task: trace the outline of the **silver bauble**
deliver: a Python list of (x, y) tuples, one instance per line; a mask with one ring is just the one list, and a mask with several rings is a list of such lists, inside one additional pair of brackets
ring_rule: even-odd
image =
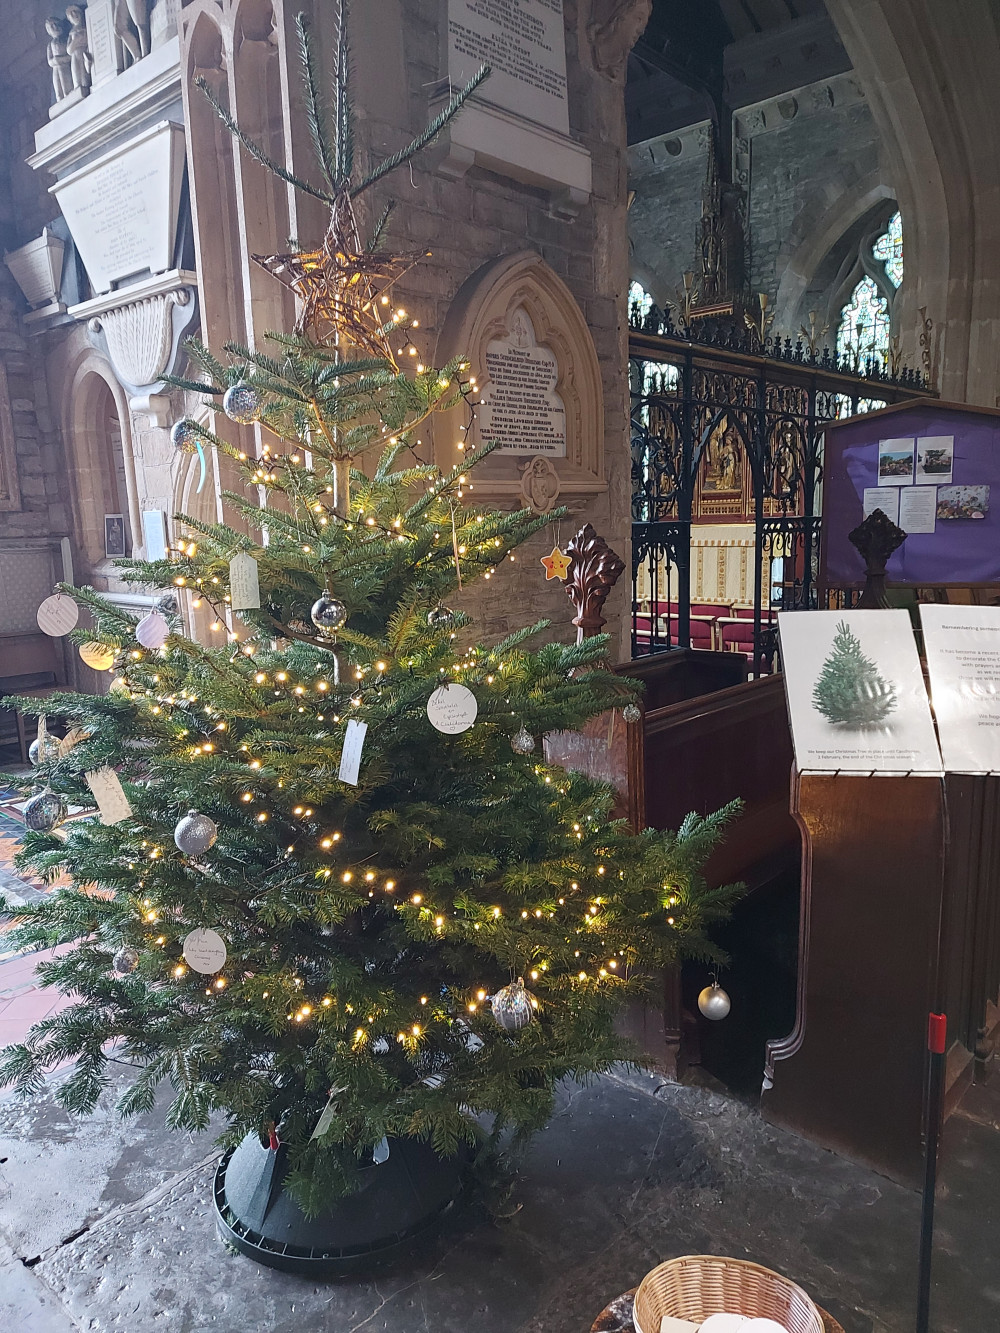
[(715, 983), (704, 988), (699, 994), (697, 1002), (699, 1010), (704, 1017), (712, 1021), (719, 1021), (727, 1017), (731, 1008), (731, 1001), (727, 992)]
[(191, 810), (176, 825), (174, 833), (175, 844), (182, 853), (189, 856), (197, 856), (208, 850), (216, 841), (218, 834), (217, 826), (213, 820), (195, 810)]
[(34, 765), (51, 762), (59, 757), (59, 738), (46, 733), (44, 737), (38, 737), (31, 742), (28, 752), (30, 762)]
[(121, 975), (127, 975), (134, 972), (139, 962), (139, 953), (130, 946), (124, 945), (118, 949), (113, 958), (112, 965), (115, 972)]
[(155, 605), (156, 609), (166, 616), (176, 615), (179, 611), (179, 603), (176, 594), (172, 591), (167, 591), (159, 596), (156, 600)]
[(454, 611), (440, 603), (428, 613), (427, 619), (428, 625), (433, 629), (441, 629), (450, 626), (454, 620)]
[(29, 830), (48, 833), (65, 819), (69, 810), (65, 797), (46, 788), (27, 801), (23, 809), (24, 823)]
[(526, 1026), (533, 1018), (533, 1009), (530, 994), (526, 991), (522, 977), (503, 988), (492, 997), (491, 1006), (493, 1017), (500, 1027), (509, 1032), (514, 1032)]
[(202, 437), (197, 424), (191, 418), (182, 418), (173, 424), (170, 431), (170, 438), (172, 443), (177, 449), (191, 452), (195, 450)]
[(511, 740), (511, 747), (518, 755), (527, 755), (531, 753), (535, 750), (535, 740), (529, 731), (522, 725), (520, 729)]
[(623, 718), (627, 723), (632, 724), (636, 723), (640, 720), (642, 715), (639, 706), (634, 703), (629, 703), (622, 708), (622, 714)]
[(310, 617), (315, 628), (325, 637), (334, 637), (346, 622), (348, 613), (345, 604), (326, 590), (322, 596), (315, 601), (310, 610)]
[(250, 424), (258, 420), (262, 404), (262, 395), (255, 386), (245, 383), (239, 383), (232, 386), (225, 392), (222, 402), (223, 410), (228, 417), (239, 424)]

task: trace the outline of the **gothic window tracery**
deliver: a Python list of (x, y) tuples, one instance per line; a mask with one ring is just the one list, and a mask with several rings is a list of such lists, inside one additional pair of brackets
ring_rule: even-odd
[[(897, 210), (877, 236), (862, 243), (855, 268), (855, 276), (861, 273), (841, 308), (836, 338), (836, 349), (839, 360), (863, 375), (872, 369), (887, 373), (890, 369), (892, 341), (892, 314), (895, 294), (904, 277), (902, 219)], [(854, 410), (860, 413), (874, 410), (885, 405), (881, 399), (859, 399)], [(838, 415), (848, 415), (851, 409), (848, 399), (839, 404)]]

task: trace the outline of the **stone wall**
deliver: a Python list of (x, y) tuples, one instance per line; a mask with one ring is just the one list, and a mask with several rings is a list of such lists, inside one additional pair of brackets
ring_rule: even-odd
[[(733, 118), (735, 176), (746, 192), (751, 244), (750, 288), (768, 293), (775, 315), (775, 329), (793, 338), (808, 309), (817, 308), (825, 318), (836, 268), (829, 260), (843, 239), (877, 203), (893, 193), (882, 158), (881, 139), (858, 78), (848, 72), (735, 111)], [(636, 192), (629, 214), (631, 275), (643, 283), (658, 302), (672, 298), (684, 269), (696, 269), (695, 238), (707, 161), (708, 125), (699, 125), (629, 147), (630, 186)]]
[[(0, 513), (0, 540), (8, 545), (34, 544), (69, 534), (71, 527), (70, 499), (64, 455), (45, 380), (40, 346), (22, 319), (28, 307), (7, 266), (0, 261), (0, 359), (6, 372), (21, 500), (21, 509)], [(26, 165), (25, 159), (32, 150), (34, 129), (47, 118), (51, 84), (45, 58), (44, 20), (51, 7), (37, 1), (16, 6), (8, 2), (0, 6), (0, 253), (11, 250), (39, 235), (58, 212), (43, 181)]]
[[(630, 480), (624, 391), (626, 258), (624, 106), (621, 81), (595, 71), (585, 32), (593, 7), (582, 0), (565, 0), (570, 134), (592, 154), (593, 196), (575, 218), (554, 217), (547, 191), (474, 166), (457, 179), (443, 175), (434, 149), (378, 189), (379, 202), (391, 196), (399, 201), (388, 231), (387, 246), (403, 252), (433, 251), (406, 279), (400, 294), (407, 309), (421, 320), (420, 351), (433, 363), (436, 342), (457, 291), (469, 276), (494, 257), (534, 248), (569, 288), (589, 325), (601, 366), (604, 407), (604, 455), (608, 489), (589, 500), (572, 500), (573, 513), (562, 521), (557, 534), (564, 543), (586, 519), (627, 559)], [(375, 160), (397, 150), (428, 118), (428, 88), (442, 78), (441, 52), (446, 6), (438, 0), (384, 0), (377, 8), (355, 5), (352, 18), (361, 146)], [(571, 607), (560, 582), (547, 582), (539, 558), (552, 548), (554, 533), (537, 534), (494, 579), (470, 591), (462, 601), (477, 616), (480, 632), (492, 638), (537, 617), (550, 617), (560, 638), (572, 634)], [(620, 637), (628, 596), (624, 581), (608, 604), (609, 630)]]

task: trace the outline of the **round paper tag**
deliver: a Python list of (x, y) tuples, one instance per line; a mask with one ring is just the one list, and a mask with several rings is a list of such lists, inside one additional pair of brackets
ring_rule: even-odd
[(112, 667), (116, 654), (114, 650), (100, 643), (92, 641), (80, 645), (79, 654), (84, 663), (96, 671), (107, 671)]
[(471, 728), (477, 717), (478, 705), (475, 695), (466, 687), (455, 683), (437, 688), (429, 698), (426, 709), (431, 724), (439, 731), (445, 734), (459, 734)]
[(77, 625), (79, 617), (79, 607), (73, 598), (58, 592), (44, 599), (37, 609), (36, 616), (37, 622), (41, 630), (48, 635), (58, 637), (66, 635)]
[(148, 649), (158, 649), (164, 645), (169, 635), (169, 624), (163, 615), (159, 612), (154, 610), (142, 618), (136, 626), (136, 639), (144, 647)]
[(220, 935), (214, 930), (207, 928), (196, 928), (186, 936), (183, 946), (183, 956), (191, 968), (200, 973), (208, 975), (219, 971), (225, 964), (227, 956), (226, 944)]

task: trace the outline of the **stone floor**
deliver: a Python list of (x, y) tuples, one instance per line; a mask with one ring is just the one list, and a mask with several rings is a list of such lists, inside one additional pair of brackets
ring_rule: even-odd
[[(531, 1147), (518, 1182), (516, 1215), (500, 1226), (467, 1216), (425, 1254), (373, 1279), (320, 1284), (270, 1271), (224, 1249), (214, 1234), (209, 1195), (215, 1160), (210, 1139), (168, 1133), (159, 1114), (123, 1125), (113, 1115), (110, 1095), (92, 1119), (75, 1122), (55, 1104), (52, 1085), (32, 1103), (0, 1100), (0, 1329), (16, 1333), (77, 1333), (81, 1330), (163, 1330), (167, 1333), (314, 1333), (584, 1333), (606, 1302), (667, 1256), (707, 1251), (751, 1258), (792, 1275), (852, 1333), (902, 1333), (912, 1329), (918, 1196), (764, 1122), (745, 1105), (702, 1088), (664, 1086), (645, 1075), (565, 1088), (557, 1116)], [(1000, 1231), (1000, 1079), (973, 1092), (965, 1108), (947, 1127), (936, 1258), (933, 1327), (936, 1333), (979, 1333), (1000, 1329), (1000, 1279), (995, 1258)]]

